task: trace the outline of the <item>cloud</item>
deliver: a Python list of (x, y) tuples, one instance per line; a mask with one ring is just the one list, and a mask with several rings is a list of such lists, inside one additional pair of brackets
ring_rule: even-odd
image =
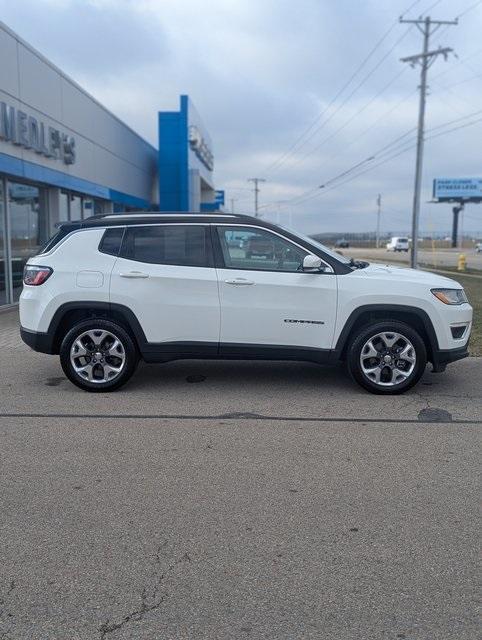
[[(237, 198), (236, 209), (252, 211), (253, 197), (246, 179), (255, 175), (268, 179), (262, 186), (261, 199), (266, 214), (294, 220), (296, 225), (309, 232), (329, 230), (364, 230), (375, 227), (375, 198), (382, 192), (384, 230), (409, 230), (410, 222), (415, 151), (411, 150), (337, 188), (320, 190), (319, 197), (295, 204), (278, 204), (307, 192), (356, 165), (417, 125), (419, 70), (404, 67), (399, 57), (419, 52), (422, 45), (420, 32), (395, 23), (410, 0), (356, 2), (348, 0), (334, 2), (278, 0), (212, 0), (202, 3), (195, 0), (51, 0), (0, 0), (0, 9), (5, 22), (70, 75), (143, 136), (157, 144), (157, 110), (178, 108), (179, 93), (190, 94), (214, 140), (216, 185), (227, 190), (227, 198)], [(427, 105), (427, 129), (482, 109), (482, 82), (478, 74), (482, 52), (479, 43), (482, 7), (477, 7), (460, 19), (460, 26), (441, 29), (432, 44), (454, 46), (462, 62), (437, 60), (429, 73), (430, 93)], [(480, 124), (427, 141), (424, 166), (422, 226), (444, 230), (450, 227), (450, 208), (445, 205), (429, 205), (432, 178), (441, 175), (476, 175), (481, 173)], [(363, 70), (354, 72), (391, 24), (393, 28)], [(452, 19), (454, 6), (444, 0), (434, 10), (434, 17)], [(482, 230), (482, 216), (474, 205), (465, 227)], [(285, 161), (270, 168), (315, 121), (312, 128)], [(354, 80), (333, 105), (332, 99), (354, 73)], [(421, 0), (416, 8), (417, 15), (434, 2)], [(463, 0), (454, 10), (461, 13), (474, 2)]]

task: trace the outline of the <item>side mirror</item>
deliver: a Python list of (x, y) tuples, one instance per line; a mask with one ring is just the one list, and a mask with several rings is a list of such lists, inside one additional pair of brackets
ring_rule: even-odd
[(321, 258), (317, 256), (312, 254), (308, 254), (303, 260), (302, 270), (305, 272), (324, 272), (324, 267), (322, 266), (322, 262)]

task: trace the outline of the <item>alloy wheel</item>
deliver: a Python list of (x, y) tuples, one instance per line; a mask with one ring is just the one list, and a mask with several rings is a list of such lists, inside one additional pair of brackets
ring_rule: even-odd
[(413, 372), (416, 365), (416, 351), (411, 341), (401, 333), (387, 331), (376, 334), (368, 339), (361, 350), (360, 357), (360, 367), (365, 377), (371, 382), (384, 387), (394, 386), (407, 380)]
[(126, 363), (126, 352), (121, 340), (112, 332), (102, 329), (92, 329), (82, 333), (73, 341), (70, 351), (70, 361), (73, 369), (80, 378), (89, 382), (97, 384), (115, 380), (122, 372)]

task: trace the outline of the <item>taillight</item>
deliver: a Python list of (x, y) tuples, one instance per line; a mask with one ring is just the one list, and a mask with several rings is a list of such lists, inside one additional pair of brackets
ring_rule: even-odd
[(42, 284), (49, 278), (53, 271), (50, 267), (35, 266), (31, 265), (26, 265), (24, 269), (23, 279), (24, 285), (34, 286), (38, 286)]

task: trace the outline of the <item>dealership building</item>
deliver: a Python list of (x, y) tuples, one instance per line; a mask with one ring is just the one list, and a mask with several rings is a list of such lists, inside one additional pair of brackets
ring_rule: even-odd
[(217, 211), (223, 204), (223, 192), (215, 191), (213, 179), (213, 156), (210, 138), (189, 96), (181, 96), (179, 110), (152, 114), (158, 118), (158, 148), (154, 147), (108, 110), (59, 69), (0, 21), (0, 178), (0, 306), (15, 303), (21, 291), (23, 266), (30, 255), (34, 255), (54, 231), (57, 224), (69, 220), (80, 220), (95, 214), (149, 210), (170, 211)]

